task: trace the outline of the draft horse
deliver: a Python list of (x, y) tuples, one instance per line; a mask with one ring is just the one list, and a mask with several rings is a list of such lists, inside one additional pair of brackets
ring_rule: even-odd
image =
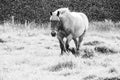
[[(79, 48), (85, 34), (87, 29), (88, 29), (89, 22), (87, 17), (84, 13), (80, 12), (73, 12), (71, 11), (67, 8), (60, 8), (54, 11), (55, 12), (50, 12), (51, 17), (50, 15), (51, 31), (52, 38), (53, 37), (57, 36), (58, 39), (60, 44), (61, 51), (61, 55), (63, 55), (63, 53), (67, 51), (71, 51), (74, 54), (79, 54)], [(76, 48), (75, 49), (71, 49), (69, 48), (69, 44), (72, 39), (74, 40), (75, 46)], [(62, 40), (65, 38), (66, 38), (66, 41)]]

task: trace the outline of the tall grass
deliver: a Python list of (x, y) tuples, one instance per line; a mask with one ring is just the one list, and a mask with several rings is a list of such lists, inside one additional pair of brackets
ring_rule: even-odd
[(15, 22), (14, 17), (12, 17), (11, 20), (7, 21), (4, 21), (4, 24), (0, 24), (0, 33), (6, 33), (10, 34), (11, 33), (16, 34), (29, 36), (41, 34), (41, 33), (47, 35), (51, 34), (50, 33), (50, 31), (49, 27), (50, 27), (49, 23), (43, 23), (45, 24), (40, 23), (40, 24), (35, 23), (35, 21), (31, 22), (25, 21), (25, 23), (24, 24), (18, 23)]
[(37, 24), (39, 23), (35, 23), (35, 21), (30, 22), (26, 20), (24, 24), (23, 24), (16, 22), (15, 23), (14, 16), (12, 16), (11, 19), (12, 20), (4, 21), (4, 25), (3, 23), (2, 26), (7, 27), (13, 28), (24, 29), (35, 29), (35, 28), (39, 29), (43, 28), (41, 29), (45, 28), (43, 29), (48, 28), (49, 28), (49, 23), (45, 23), (43, 24), (41, 23)]
[(118, 30), (116, 31), (120, 31), (120, 22), (116, 22), (116, 23), (110, 20), (104, 20), (106, 21), (101, 21), (97, 22), (99, 21), (90, 22), (90, 25), (89, 30), (92, 31), (99, 31), (97, 32), (101, 31), (99, 32), (103, 31), (102, 32), (114, 31)]
[[(34, 22), (36, 21), (31, 22), (25, 21), (25, 23), (24, 24), (18, 23), (15, 22), (14, 17), (13, 15), (11, 18), (11, 20), (7, 21), (6, 20), (2, 26), (6, 29), (8, 28), (8, 29), (12, 28), (10, 29), (15, 29), (16, 31), (16, 29), (20, 30), (18, 29), (22, 30), (20, 29), (27, 30), (34, 30), (32, 29), (45, 30), (47, 33), (46, 29), (49, 29), (50, 31), (50, 24), (48, 23), (43, 23), (45, 24), (42, 23), (38, 24)], [(89, 31), (106, 32), (113, 31), (120, 31), (120, 22), (116, 22), (116, 23), (110, 20), (106, 20), (104, 21), (94, 21), (90, 22), (89, 27)]]

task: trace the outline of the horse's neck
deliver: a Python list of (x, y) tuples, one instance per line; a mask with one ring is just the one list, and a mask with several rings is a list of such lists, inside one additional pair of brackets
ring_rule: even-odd
[(58, 28), (58, 30), (64, 30), (64, 26), (62, 21), (60, 19), (60, 24)]
[(68, 13), (70, 12), (66, 13), (63, 15), (62, 20), (64, 27), (67, 27), (65, 28), (70, 27), (70, 24), (72, 24), (72, 18), (70, 13)]

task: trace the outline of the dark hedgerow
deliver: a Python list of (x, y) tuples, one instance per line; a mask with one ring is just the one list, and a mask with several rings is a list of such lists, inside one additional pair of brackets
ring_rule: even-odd
[(119, 4), (120, 6), (120, 1), (118, 0), (1, 0), (0, 3), (0, 23), (3, 23), (3, 21), (10, 20), (13, 15), (16, 22), (26, 23), (25, 22), (26, 20), (30, 22), (35, 21), (37, 23), (42, 23), (49, 22), (49, 12), (52, 11), (53, 11), (61, 7), (68, 7), (72, 10), (75, 11), (79, 11), (83, 12), (88, 16), (90, 21), (93, 20), (101, 21), (105, 19), (112, 19), (114, 21), (119, 21), (120, 19), (120, 9)]

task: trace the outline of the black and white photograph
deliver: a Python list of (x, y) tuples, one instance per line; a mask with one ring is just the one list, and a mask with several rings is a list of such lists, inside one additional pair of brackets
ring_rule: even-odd
[(0, 80), (120, 80), (120, 0), (0, 0)]

